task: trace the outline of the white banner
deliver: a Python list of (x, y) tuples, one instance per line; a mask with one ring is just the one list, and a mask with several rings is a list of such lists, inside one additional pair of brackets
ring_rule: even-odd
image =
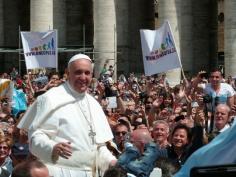
[(178, 55), (177, 52), (170, 26), (168, 22), (166, 22), (157, 30), (140, 30), (142, 48), (143, 56), (144, 67), (145, 75), (148, 76), (158, 73), (164, 72), (170, 70), (181, 67), (181, 63)]
[(25, 60), (27, 69), (42, 68), (57, 68), (58, 53), (57, 50), (57, 30), (50, 30), (46, 32), (21, 32), (21, 36), (23, 45)]

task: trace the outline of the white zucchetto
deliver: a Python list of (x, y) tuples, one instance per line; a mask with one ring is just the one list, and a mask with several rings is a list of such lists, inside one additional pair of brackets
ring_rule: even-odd
[(92, 60), (89, 58), (90, 57), (84, 54), (75, 54), (77, 55), (72, 56), (69, 61), (68, 64), (68, 66), (71, 62), (82, 59), (86, 59), (89, 60), (92, 64)]

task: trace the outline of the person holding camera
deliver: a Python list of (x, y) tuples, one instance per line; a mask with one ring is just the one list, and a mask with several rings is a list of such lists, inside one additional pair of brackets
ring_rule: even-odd
[[(210, 74), (209, 83), (205, 84), (200, 84), (200, 86), (203, 90), (205, 97), (204, 102), (207, 103), (211, 103), (213, 106), (213, 112), (218, 104), (226, 104), (230, 107), (233, 106), (234, 102), (234, 98), (235, 92), (231, 85), (230, 85), (226, 83), (222, 83), (222, 79), (223, 79), (221, 71), (218, 69), (213, 69)], [(196, 83), (192, 84), (196, 87), (201, 82), (202, 78), (202, 73), (201, 71), (198, 75), (198, 77), (194, 82)]]
[(61, 84), (60, 77), (59, 73), (57, 72), (52, 72), (51, 74), (50, 72), (49, 78), (50, 78), (48, 83), (45, 85), (43, 89), (40, 90), (46, 91), (50, 89), (51, 88), (59, 86)]
[(205, 105), (206, 109), (206, 115), (211, 117), (209, 121), (211, 122), (207, 121), (207, 131), (211, 133), (212, 133), (214, 124), (214, 114), (216, 106), (220, 104), (225, 104), (231, 107), (234, 105), (234, 98), (235, 92), (231, 85), (230, 85), (226, 83), (222, 83), (223, 78), (222, 75), (221, 71), (218, 69), (213, 69), (210, 74), (209, 81), (209, 83), (205, 84), (203, 83), (199, 84), (201, 81), (203, 77), (203, 72), (199, 72), (197, 79), (194, 80), (192, 85), (196, 90), (197, 86), (203, 89), (204, 96), (203, 97), (203, 101)]
[(221, 81), (223, 78), (221, 72), (218, 70), (214, 70), (211, 72), (210, 79), (210, 84), (207, 84), (204, 90), (206, 94), (211, 95), (213, 100), (214, 102), (215, 100), (215, 105), (218, 105), (219, 103), (224, 104), (226, 104), (231, 107), (232, 105), (233, 107), (235, 91), (234, 90), (229, 84), (225, 83), (221, 83)]

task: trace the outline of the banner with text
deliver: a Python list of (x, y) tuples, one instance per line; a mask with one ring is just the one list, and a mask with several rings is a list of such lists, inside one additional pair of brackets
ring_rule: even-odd
[(28, 69), (41, 68), (57, 68), (58, 57), (57, 46), (57, 30), (48, 30), (50, 31), (42, 32), (21, 32), (21, 35), (24, 53), (26, 65), (27, 70)]
[(143, 58), (144, 67), (145, 75), (148, 76), (159, 73), (163, 72), (177, 68), (181, 68), (181, 63), (178, 55), (177, 52), (170, 26), (168, 22), (166, 22), (157, 30), (140, 30), (142, 48)]

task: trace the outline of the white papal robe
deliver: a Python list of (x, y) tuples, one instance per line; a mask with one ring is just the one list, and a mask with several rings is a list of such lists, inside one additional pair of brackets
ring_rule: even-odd
[[(67, 82), (60, 86), (51, 89), (44, 94), (38, 97), (36, 101), (29, 109), (17, 127), (22, 128), (29, 129), (30, 151), (38, 157), (48, 166), (50, 174), (55, 177), (72, 177), (91, 176), (100, 169), (103, 171), (108, 167), (110, 161), (116, 159), (104, 145), (105, 142), (111, 140), (113, 137), (111, 130), (105, 115), (100, 105), (93, 97), (86, 93), (84, 94), (79, 94), (72, 89)], [(52, 150), (55, 144), (60, 142), (71, 142), (72, 150), (72, 155), (69, 159), (59, 158), (56, 162), (52, 162)], [(91, 137), (89, 136), (90, 126), (90, 122), (96, 134), (95, 139), (95, 144), (93, 143)]]

